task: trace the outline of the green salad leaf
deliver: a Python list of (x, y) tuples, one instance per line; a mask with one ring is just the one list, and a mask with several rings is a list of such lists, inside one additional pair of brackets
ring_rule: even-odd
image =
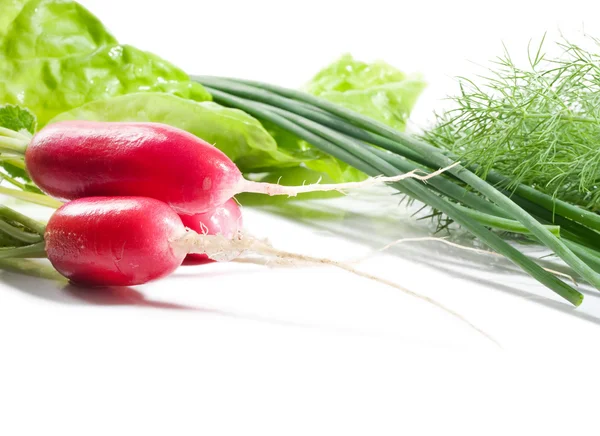
[(331, 183), (342, 180), (359, 180), (363, 175), (351, 167), (309, 146), (305, 150), (289, 148), (281, 145), (297, 142), (296, 138), (290, 135), (286, 137), (277, 137), (277, 142), (265, 127), (256, 119), (242, 111), (225, 107), (210, 101), (199, 102), (169, 94), (145, 92), (125, 95), (91, 102), (58, 115), (50, 123), (68, 120), (155, 122), (171, 125), (187, 131), (214, 145), (230, 157), (243, 173), (268, 173), (265, 179), (287, 185), (314, 183), (321, 179)]
[(0, 74), (13, 79), (0, 83), (0, 100), (32, 109), (37, 114), (40, 127), (44, 126), (54, 116), (92, 101), (143, 91), (172, 93), (182, 97), (200, 101), (211, 99), (209, 95), (200, 84), (189, 81), (187, 74), (157, 56), (126, 45), (117, 45), (103, 48), (89, 55), (7, 62), (0, 66)]
[(266, 168), (298, 165), (301, 161), (286, 153), (279, 150), (275, 141), (256, 119), (242, 111), (221, 106), (213, 102), (199, 102), (164, 93), (136, 93), (103, 100), (94, 101), (61, 114), (50, 121), (76, 120), (158, 122), (174, 126), (187, 131), (214, 145), (230, 157), (243, 172), (253, 172)]
[(346, 54), (339, 59), (316, 74), (312, 80), (305, 86), (305, 90), (311, 94), (316, 95), (382, 122), (399, 130), (404, 130), (408, 118), (413, 107), (426, 84), (420, 75), (407, 75), (381, 60), (370, 64), (355, 60), (351, 55)]
[(31, 134), (35, 133), (36, 125), (36, 116), (28, 110), (18, 106), (12, 105), (5, 105), (0, 107), (0, 126), (17, 132), (25, 131)]
[[(0, 132), (0, 144), (3, 139), (9, 138), (20, 137), (27, 141), (30, 136), (35, 133), (36, 127), (36, 117), (29, 110), (13, 105), (0, 106), (0, 128), (8, 129), (19, 134), (17, 135), (8, 135), (4, 132)], [(26, 191), (40, 193), (41, 192), (32, 182), (25, 169), (24, 163), (21, 159), (15, 158), (0, 158), (0, 167), (6, 171), (6, 174), (0, 173), (0, 177), (16, 183), (22, 189)]]
[[(6, 28), (0, 51), (5, 57), (15, 60), (29, 60), (41, 58), (58, 58), (73, 55), (82, 55), (91, 53), (102, 47), (116, 45), (117, 41), (107, 30), (99, 20), (80, 4), (72, 1), (40, 0), (32, 0), (28, 2), (9, 0), (8, 3), (17, 3), (17, 7), (12, 9), (18, 11)], [(4, 11), (3, 4), (8, 0), (0, 0), (0, 10)]]
[[(344, 55), (338, 60), (321, 70), (305, 87), (307, 92), (324, 98), (387, 124), (399, 130), (404, 130), (406, 122), (415, 103), (425, 86), (423, 79), (418, 75), (408, 75), (381, 61), (369, 64), (355, 60), (349, 55)], [(303, 161), (301, 169), (286, 177), (285, 172), (274, 170), (273, 174), (283, 184), (294, 184), (299, 175), (307, 177), (306, 182), (315, 182), (320, 179), (335, 182), (347, 182), (363, 180), (366, 176), (361, 172), (339, 160), (325, 154), (293, 135), (268, 122), (262, 121), (269, 132), (276, 140), (281, 149)], [(266, 180), (272, 181), (270, 174)]]
[[(158, 56), (119, 42), (91, 12), (73, 0), (0, 0), (0, 103), (11, 104), (6, 108), (26, 107), (36, 114), (38, 128), (57, 120), (80, 119), (110, 121), (148, 121), (169, 124), (190, 132), (213, 144), (227, 154), (244, 173), (261, 173), (269, 180), (287, 184), (357, 181), (366, 177), (361, 172), (316, 149), (309, 144), (267, 122), (262, 123), (246, 113), (216, 104), (202, 85), (191, 80), (185, 72)], [(385, 63), (365, 64), (346, 57), (321, 71), (309, 85), (310, 91), (401, 129), (423, 85), (419, 77), (409, 77)], [(1, 164), (8, 176), (23, 182), (23, 189), (34, 190), (22, 164), (4, 159)], [(32, 134), (36, 124), (34, 117), (25, 128)]]
[(92, 101), (137, 92), (164, 92), (199, 101), (211, 100), (210, 94), (199, 84), (191, 81), (186, 73), (160, 57), (127, 45), (120, 45), (96, 17), (76, 2), (69, 0), (31, 0), (27, 2), (11, 0), (0, 0), (0, 10), (9, 12), (0, 20), (0, 75), (3, 79), (0, 83), (0, 102), (15, 104), (29, 108), (36, 113), (41, 128), (54, 116)]
[(29, 0), (0, 0), (0, 40), (2, 40), (9, 29), (11, 24), (19, 14), (25, 5)]

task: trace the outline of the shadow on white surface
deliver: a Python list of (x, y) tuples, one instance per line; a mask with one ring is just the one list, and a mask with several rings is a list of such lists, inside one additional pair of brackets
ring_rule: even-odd
[[(315, 322), (300, 322), (256, 314), (244, 313), (180, 304), (162, 300), (153, 300), (143, 293), (131, 287), (81, 287), (69, 283), (49, 266), (44, 266), (37, 278), (12, 272), (2, 272), (1, 279), (5, 286), (30, 297), (60, 304), (74, 306), (125, 306), (138, 309), (156, 309), (185, 311), (203, 315), (216, 316), (243, 321), (247, 321), (286, 327), (291, 327), (337, 334), (393, 340), (401, 339), (407, 341), (406, 335), (393, 332), (371, 331), (363, 329), (337, 326)], [(214, 277), (225, 274), (231, 274), (230, 270), (226, 272), (211, 272), (207, 275)], [(180, 276), (200, 275), (204, 276), (207, 274), (189, 271), (189, 273)], [(446, 345), (441, 342), (433, 344), (437, 347)]]
[[(600, 293), (586, 284), (578, 283), (574, 287), (586, 296), (583, 305), (577, 308), (561, 300), (504, 257), (465, 250), (436, 241), (408, 242), (391, 247), (381, 254), (376, 251), (398, 239), (431, 236), (435, 231), (435, 225), (429, 220), (418, 220), (411, 216), (417, 208), (408, 209), (393, 202), (382, 209), (382, 202), (375, 197), (364, 195), (354, 199), (350, 202), (339, 201), (335, 203), (330, 200), (325, 203), (317, 201), (307, 202), (290, 201), (285, 204), (275, 204), (258, 208), (317, 230), (322, 234), (339, 237), (355, 242), (372, 250), (373, 258), (365, 262), (376, 262), (376, 256), (391, 255), (429, 267), (457, 279), (466, 280), (482, 286), (481, 292), (498, 291), (539, 304), (548, 308), (600, 325)], [(578, 282), (579, 278), (568, 266), (553, 258), (543, 258), (548, 252), (539, 246), (519, 244), (518, 248), (533, 258), (537, 258), (542, 266), (570, 276)], [(451, 233), (449, 240), (469, 248), (487, 249), (459, 228)], [(446, 232), (439, 237), (448, 236)], [(352, 209), (347, 208), (351, 202)], [(355, 207), (360, 203), (362, 207)]]

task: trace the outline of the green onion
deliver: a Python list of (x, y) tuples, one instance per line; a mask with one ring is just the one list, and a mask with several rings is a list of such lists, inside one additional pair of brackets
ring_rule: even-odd
[[(202, 80), (217, 102), (241, 109), (261, 119), (267, 120), (305, 140), (321, 150), (349, 164), (370, 175), (396, 175), (403, 172), (362, 145), (359, 141), (344, 134), (302, 117), (290, 111), (286, 117), (254, 101), (243, 99), (211, 87), (215, 82), (208, 83)], [(469, 230), (492, 249), (510, 259), (533, 277), (573, 304), (578, 305), (583, 301), (583, 295), (548, 272), (473, 219), (462, 212), (449, 201), (433, 192), (430, 188), (413, 179), (392, 185), (400, 191), (444, 213)], [(559, 241), (549, 230), (528, 215), (535, 225), (524, 225), (529, 231), (533, 228), (545, 237)], [(564, 250), (571, 254), (573, 262), (591, 278), (597, 277), (595, 272), (565, 247)], [(452, 165), (451, 160), (446, 166)]]

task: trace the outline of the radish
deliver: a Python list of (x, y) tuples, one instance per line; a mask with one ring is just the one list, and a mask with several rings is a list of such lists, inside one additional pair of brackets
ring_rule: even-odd
[(166, 204), (158, 200), (144, 197), (92, 197), (74, 200), (63, 205), (53, 214), (48, 222), (44, 235), (46, 254), (57, 271), (75, 283), (96, 286), (128, 286), (142, 284), (168, 275), (180, 265), (188, 253), (197, 253), (213, 260), (224, 261), (232, 260), (246, 251), (277, 256), (277, 251), (265, 243), (253, 238), (242, 238), (242, 234), (212, 235), (203, 235), (186, 228), (178, 214)]
[(52, 216), (48, 222), (44, 236), (48, 258), (57, 271), (75, 283), (100, 286), (126, 286), (140, 284), (166, 276), (175, 270), (182, 262), (187, 252), (171, 243), (185, 234), (185, 229), (178, 215), (164, 203), (154, 199), (135, 197), (112, 198), (96, 197), (76, 200), (62, 206)]
[(293, 196), (301, 193), (317, 191), (341, 191), (380, 183), (395, 182), (410, 176), (423, 180), (438, 174), (434, 173), (424, 176), (417, 176), (414, 172), (391, 177), (370, 178), (362, 182), (300, 186), (296, 187), (254, 182), (244, 179), (235, 164), (220, 150), (188, 132), (166, 125), (155, 123), (100, 122), (82, 121), (65, 121), (46, 126), (33, 137), (24, 152), (26, 167), (33, 181), (45, 192), (51, 196), (64, 200), (98, 196), (142, 196), (158, 199), (168, 204), (179, 213), (190, 215), (207, 212), (223, 204), (236, 194), (244, 192)]
[[(218, 207), (212, 211), (200, 214), (190, 215), (180, 215), (181, 220), (185, 226), (201, 234), (218, 235), (222, 235), (227, 238), (234, 238), (242, 229), (242, 213), (240, 208), (234, 199), (230, 199), (223, 205)], [(212, 262), (206, 254), (201, 254), (191, 253), (186, 256), (185, 261), (193, 264)]]
[(229, 261), (248, 253), (267, 256), (272, 263), (311, 264), (325, 264), (335, 266), (357, 275), (386, 284), (435, 306), (458, 318), (493, 341), (491, 337), (456, 312), (428, 297), (420, 295), (389, 281), (358, 270), (342, 262), (281, 251), (274, 248), (268, 242), (238, 234), (231, 239), (221, 235), (203, 235), (186, 228), (178, 214), (166, 204), (155, 199), (140, 197), (94, 197), (75, 200), (60, 207), (50, 218), (44, 235), (47, 257), (58, 272), (76, 284), (99, 286), (133, 286), (163, 277), (174, 271), (182, 262), (187, 253), (201, 253), (216, 261)]

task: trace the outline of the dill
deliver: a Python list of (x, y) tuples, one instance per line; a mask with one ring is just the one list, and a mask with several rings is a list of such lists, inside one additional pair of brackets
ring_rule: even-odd
[[(593, 211), (600, 210), (600, 193), (598, 189), (600, 165), (600, 53), (594, 53), (564, 39), (557, 42), (560, 53), (557, 57), (549, 57), (544, 52), (545, 36), (537, 47), (528, 46), (528, 65), (524, 68), (517, 66), (505, 47), (503, 55), (497, 58), (486, 74), (478, 77), (478, 81), (459, 77), (459, 94), (451, 99), (456, 103), (454, 108), (436, 116), (436, 127), (425, 134), (427, 140), (460, 156), (463, 161), (478, 165), (478, 174), (485, 178), (491, 169), (510, 177), (512, 187), (522, 183), (557, 198)], [(600, 40), (588, 37), (594, 48), (600, 49)]]

